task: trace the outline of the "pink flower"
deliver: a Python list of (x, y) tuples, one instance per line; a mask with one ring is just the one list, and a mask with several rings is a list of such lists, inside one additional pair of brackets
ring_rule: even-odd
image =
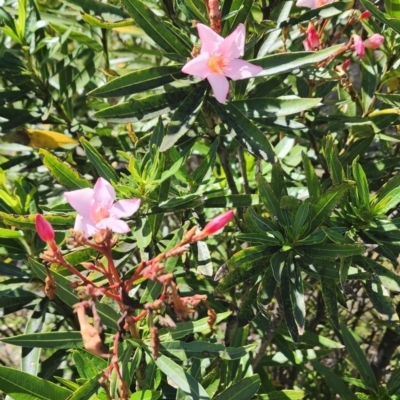
[(355, 51), (360, 58), (364, 57), (365, 53), (365, 48), (376, 49), (380, 47), (383, 44), (384, 40), (384, 36), (377, 34), (372, 35), (372, 36), (364, 41), (362, 41), (361, 37), (355, 34), (354, 33), (353, 38), (354, 42), (353, 47)]
[(254, 65), (244, 60), (238, 58), (244, 55), (245, 37), (245, 26), (241, 23), (228, 37), (223, 38), (205, 25), (201, 24), (197, 24), (197, 28), (202, 44), (200, 54), (195, 58), (189, 61), (182, 69), (183, 72), (209, 81), (218, 102), (225, 103), (229, 89), (229, 83), (226, 77), (236, 80), (250, 78), (255, 76), (262, 71), (262, 67)]
[(383, 36), (379, 34), (373, 34), (371, 37), (367, 38), (364, 42), (364, 46), (367, 48), (373, 49), (377, 49), (383, 44), (384, 40), (384, 36)]
[(303, 41), (303, 45), (306, 51), (311, 51), (317, 49), (320, 45), (319, 35), (314, 26), (312, 22), (310, 22), (306, 32), (306, 39)]
[(41, 239), (42, 240), (46, 242), (50, 242), (54, 241), (55, 234), (52, 226), (51, 223), (46, 220), (41, 214), (37, 214), (35, 218), (35, 222), (36, 230), (38, 234)]
[(140, 205), (140, 199), (119, 200), (114, 204), (116, 196), (115, 189), (104, 179), (99, 177), (93, 189), (87, 188), (64, 193), (67, 200), (70, 204), (78, 213), (75, 223), (74, 230), (82, 232), (87, 238), (100, 230), (108, 228), (117, 233), (127, 233), (130, 229), (126, 222), (120, 220), (120, 218), (129, 217), (137, 211)]
[(227, 225), (229, 222), (234, 216), (234, 212), (233, 210), (229, 210), (229, 211), (219, 215), (210, 221), (204, 228), (201, 232), (197, 234), (192, 237), (192, 242), (202, 240), (208, 236), (211, 235), (215, 234)]
[(321, 7), (328, 4), (330, 4), (335, 0), (299, 0), (296, 2), (296, 6), (299, 7), (305, 7), (309, 8), (314, 9)]

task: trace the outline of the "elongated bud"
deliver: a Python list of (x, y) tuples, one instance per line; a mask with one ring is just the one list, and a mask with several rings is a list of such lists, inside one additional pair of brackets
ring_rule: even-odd
[(54, 240), (54, 231), (52, 226), (41, 214), (37, 214), (35, 220), (36, 230), (39, 236), (42, 240), (46, 242), (50, 242)]
[(205, 237), (214, 234), (226, 226), (234, 216), (234, 210), (230, 210), (216, 217), (207, 224), (201, 233), (201, 236)]
[(377, 49), (383, 44), (384, 40), (384, 36), (383, 36), (379, 34), (373, 34), (373, 35), (364, 41), (364, 46), (367, 48), (373, 49)]
[(372, 14), (371, 13), (371, 12), (367, 10), (363, 12), (362, 12), (359, 18), (360, 20), (362, 19), (366, 19), (370, 18)]
[(352, 60), (348, 59), (344, 61), (342, 65), (342, 67), (343, 71), (347, 70), (351, 62), (351, 61)]

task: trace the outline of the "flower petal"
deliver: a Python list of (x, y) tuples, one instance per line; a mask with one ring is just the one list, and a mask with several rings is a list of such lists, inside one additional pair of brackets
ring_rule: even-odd
[(126, 233), (130, 231), (128, 224), (124, 221), (118, 219), (112, 218), (106, 218), (97, 223), (95, 228), (100, 229), (104, 229), (108, 228), (112, 230), (113, 232), (118, 233)]
[(90, 216), (90, 211), (94, 201), (94, 190), (90, 188), (86, 188), (63, 193), (65, 197), (69, 203), (81, 216), (89, 218)]
[(237, 27), (230, 35), (225, 38), (223, 42), (219, 45), (218, 49), (218, 53), (222, 54), (225, 57), (231, 59), (240, 57), (244, 55), (245, 37), (245, 27), (241, 22)]
[(296, 2), (296, 6), (299, 7), (307, 7), (313, 9), (317, 8), (317, 0), (299, 0)]
[(110, 209), (116, 197), (116, 194), (114, 189), (108, 181), (100, 177), (97, 181), (94, 187), (94, 200), (96, 205), (100, 205), (106, 209)]
[(139, 208), (141, 203), (140, 199), (130, 199), (128, 200), (121, 200), (117, 202), (112, 206), (110, 210), (111, 216), (115, 218), (119, 218), (128, 217), (134, 214)]
[(182, 68), (182, 72), (198, 77), (201, 79), (206, 79), (210, 72), (208, 65), (208, 62), (210, 57), (209, 53), (205, 52), (190, 61)]
[(364, 57), (365, 53), (365, 47), (363, 41), (360, 36), (354, 34), (353, 37), (354, 41), (354, 45), (353, 46), (355, 51), (360, 58)]
[(82, 217), (81, 215), (77, 215), (75, 222), (74, 229), (76, 231), (82, 232), (86, 238), (87, 238), (94, 235), (98, 230), (91, 220), (87, 218)]
[(384, 36), (383, 36), (379, 34), (373, 34), (372, 36), (365, 40), (363, 41), (364, 45), (366, 48), (377, 49), (383, 44), (384, 40)]
[(224, 40), (223, 38), (206, 25), (202, 24), (197, 24), (197, 28), (199, 36), (201, 40), (201, 53), (206, 52), (212, 54), (217, 50), (219, 46)]
[(253, 77), (257, 75), (262, 71), (262, 67), (250, 63), (244, 60), (239, 59), (235, 59), (230, 61), (226, 70), (224, 74), (233, 80), (245, 79)]
[(229, 83), (227, 79), (224, 75), (212, 74), (210, 74), (207, 78), (213, 90), (213, 92), (217, 101), (221, 103), (225, 103), (229, 90)]

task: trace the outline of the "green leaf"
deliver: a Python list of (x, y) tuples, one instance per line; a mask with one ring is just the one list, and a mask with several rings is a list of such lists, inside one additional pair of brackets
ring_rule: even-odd
[(333, 259), (341, 257), (349, 257), (355, 255), (360, 255), (364, 253), (365, 249), (362, 245), (358, 244), (343, 244), (329, 243), (313, 247), (305, 247), (303, 248), (306, 253), (312, 257), (327, 258), (331, 258)]
[(20, 238), (24, 237), (24, 236), (23, 232), (15, 230), (10, 229), (0, 228), (0, 238)]
[(346, 177), (345, 176), (344, 171), (338, 156), (338, 152), (337, 147), (332, 136), (333, 135), (327, 135), (325, 138), (324, 155), (326, 160), (333, 184), (333, 185), (337, 185), (344, 181)]
[(312, 203), (310, 210), (311, 221), (310, 226), (310, 231), (312, 232), (317, 229), (330, 214), (334, 207), (338, 204), (345, 193), (355, 185), (355, 183), (350, 181), (345, 181), (334, 187), (328, 191), (324, 193)]
[(222, 32), (222, 36), (225, 37), (230, 33), (241, 23), (245, 23), (246, 20), (251, 10), (252, 5), (252, 1), (246, 0), (232, 0), (228, 15), (229, 14), (233, 14), (233, 17), (228, 19), (224, 22)]
[[(13, 226), (19, 229), (24, 229), (36, 231), (35, 222), (36, 214), (26, 215), (16, 215), (0, 212), (0, 218), (5, 224)], [(64, 215), (62, 214), (54, 215), (47, 214), (43, 216), (47, 221), (51, 223), (55, 231), (65, 231), (70, 229), (74, 225), (75, 217), (71, 215)]]
[(252, 398), (257, 392), (260, 386), (260, 377), (257, 375), (253, 375), (253, 376), (245, 378), (235, 383), (231, 386), (223, 391), (212, 399), (216, 400), (247, 400)]
[(286, 263), (287, 253), (285, 252), (276, 252), (271, 258), (271, 265), (273, 273), (275, 279), (279, 284), (281, 283), (281, 279), (282, 273)]
[(400, 108), (400, 94), (391, 94), (393, 93), (387, 94), (379, 93), (375, 93), (375, 96), (381, 101), (391, 106)]
[(161, 391), (154, 391), (148, 390), (144, 390), (142, 391), (138, 391), (132, 394), (129, 398), (129, 400), (155, 400), (159, 399), (162, 393)]
[(224, 107), (214, 99), (210, 99), (210, 102), (230, 135), (237, 140), (239, 144), (243, 147), (250, 153), (257, 157), (269, 162), (274, 163), (275, 161), (275, 154), (272, 146), (266, 137), (251, 120), (247, 118), (244, 114), (229, 101)]
[(118, 182), (118, 176), (115, 170), (107, 161), (98, 151), (95, 147), (90, 144), (84, 137), (80, 138), (80, 142), (84, 149), (86, 155), (88, 159), (94, 167), (99, 175), (100, 176), (109, 181), (113, 181)]
[(285, 319), (289, 334), (294, 342), (297, 342), (299, 337), (299, 331), (294, 314), (293, 306), (291, 298), (291, 293), (292, 289), (287, 267), (285, 267), (282, 272), (281, 279), (281, 285), (280, 287), (281, 291), (281, 295)]
[(120, 17), (127, 17), (128, 15), (124, 12), (122, 8), (114, 6), (110, 4), (103, 3), (96, 0), (64, 0), (68, 3), (78, 6), (88, 13), (92, 10), (96, 15), (100, 15), (104, 13), (116, 15)]
[(188, 396), (198, 399), (206, 400), (210, 398), (204, 388), (190, 375), (177, 364), (173, 361), (164, 355), (160, 355), (155, 362), (159, 369), (173, 382)]
[(378, 393), (378, 386), (375, 377), (363, 351), (358, 344), (353, 334), (347, 327), (344, 323), (340, 323), (341, 330), (344, 343), (349, 354), (358, 371), (359, 371), (362, 379), (365, 385), (372, 391), (376, 394)]
[(400, 369), (397, 368), (397, 369), (392, 372), (388, 382), (387, 383), (387, 387), (389, 395), (396, 393), (400, 387)]
[(176, 53), (185, 56), (190, 56), (190, 48), (186, 47), (178, 38), (173, 31), (169, 29), (163, 22), (163, 20), (158, 17), (140, 0), (122, 0), (122, 2), (126, 7), (127, 11), (135, 21), (155, 43), (168, 53)]
[[(383, 13), (376, 7), (374, 3), (369, 0), (360, 0), (361, 4), (369, 11), (371, 12), (371, 14), (381, 22), (394, 30), (398, 33), (400, 33), (400, 21), (399, 19), (395, 19), (387, 18), (384, 13)], [(392, 2), (395, 0), (391, 0)]]
[(332, 322), (334, 327), (338, 330), (340, 329), (339, 317), (337, 301), (336, 294), (336, 284), (333, 279), (329, 279), (324, 277), (320, 280), (322, 289), (322, 293), (325, 304), (330, 318)]
[(173, 65), (169, 66), (162, 66), (136, 70), (120, 77), (114, 79), (102, 86), (88, 93), (89, 96), (100, 97), (117, 97), (129, 95), (146, 91), (183, 78), (186, 74), (181, 73), (182, 65)]
[(283, 222), (283, 216), (280, 204), (271, 187), (262, 175), (258, 174), (256, 178), (258, 188), (260, 197), (266, 208), (271, 217), (275, 220)]
[(302, 155), (303, 165), (306, 177), (307, 186), (309, 193), (310, 199), (311, 201), (315, 201), (318, 197), (320, 197), (322, 190), (317, 176), (310, 160), (306, 154), (302, 152)]
[(83, 20), (91, 26), (106, 29), (111, 29), (131, 26), (135, 24), (132, 18), (129, 18), (113, 22), (104, 21), (103, 19), (97, 18), (94, 16), (84, 12), (82, 12), (81, 15)]
[(249, 61), (264, 68), (256, 77), (260, 77), (270, 75), (281, 74), (286, 72), (290, 72), (297, 68), (320, 62), (337, 53), (337, 52), (343, 45), (336, 45), (317, 52), (297, 52), (276, 54), (257, 59), (251, 60)]
[(370, 210), (370, 202), (369, 187), (367, 178), (365, 173), (361, 165), (354, 160), (352, 164), (352, 169), (353, 177), (357, 185), (357, 189), (358, 197), (360, 201), (360, 205), (366, 210)]
[(304, 332), (306, 313), (304, 294), (303, 284), (300, 271), (298, 267), (295, 262), (290, 263), (292, 264), (286, 266), (289, 270), (293, 269), (292, 275), (294, 275), (294, 283), (291, 279), (290, 284), (290, 296), (292, 304), (294, 317), (297, 327), (299, 335), (302, 335)]
[(95, 113), (95, 118), (99, 119), (103, 119), (111, 122), (124, 123), (134, 122), (138, 121), (151, 119), (167, 113), (176, 108), (184, 101), (188, 94), (188, 90), (176, 90), (176, 91), (153, 95), (139, 99), (133, 99), (127, 102), (104, 109)]
[(375, 206), (373, 207), (374, 213), (384, 214), (391, 209), (397, 206), (400, 201), (400, 175), (396, 175), (391, 179), (384, 185), (380, 188), (376, 194), (377, 202)]
[(295, 217), (293, 228), (293, 233), (296, 238), (299, 234), (301, 229), (307, 220), (309, 213), (309, 203), (308, 201), (304, 201), (297, 210)]
[(192, 90), (174, 113), (168, 125), (167, 130), (164, 136), (163, 141), (160, 147), (160, 151), (163, 152), (171, 147), (184, 135), (185, 135), (192, 126), (197, 117), (197, 115), (201, 108), (203, 102), (205, 91), (204, 85)]
[(70, 190), (75, 190), (79, 189), (92, 187), (92, 184), (87, 180), (81, 176), (78, 172), (73, 169), (67, 164), (64, 163), (45, 149), (40, 149), (38, 153), (41, 158), (44, 165), (48, 168), (50, 172), (58, 182)]
[(72, 392), (49, 381), (48, 381), (18, 370), (17, 369), (0, 366), (0, 390), (12, 398), (16, 399), (33, 400), (52, 400), (57, 399), (62, 400), (66, 399)]
[(288, 96), (289, 97), (271, 98), (267, 97), (259, 98), (254, 98), (243, 100), (237, 100), (230, 102), (245, 115), (250, 118), (255, 118), (257, 119), (273, 117), (285, 116), (299, 113), (319, 105), (322, 99), (320, 98), (299, 98)]
[[(43, 325), (45, 321), (46, 315), (48, 311), (49, 300), (45, 298), (38, 303), (35, 307), (33, 312), (29, 318), (26, 324), (24, 332), (25, 335), (32, 333), (39, 332), (43, 329)], [(35, 376), (38, 376), (40, 361), (41, 350), (38, 346), (33, 348), (23, 348), (21, 354), (21, 370)]]
[(0, 308), (11, 306), (23, 308), (23, 306), (37, 299), (38, 297), (37, 295), (31, 292), (18, 288), (12, 290), (4, 290), (0, 291)]
[(374, 54), (367, 51), (365, 55), (361, 60), (361, 99), (363, 110), (364, 115), (368, 114), (373, 103), (375, 98), (375, 91), (380, 81), (380, 75), (378, 71), (378, 66), (376, 63)]
[(400, 4), (398, 0), (384, 0), (385, 11), (392, 17), (398, 20), (400, 20)]
[(387, 290), (384, 287), (378, 280), (371, 278), (364, 282), (363, 281), (364, 286), (369, 298), (374, 306), (375, 310), (379, 313), (383, 320), (391, 322), (398, 321), (399, 319), (396, 310)]
[(299, 400), (304, 399), (305, 395), (304, 391), (300, 390), (280, 390), (282, 391), (277, 391), (271, 392), (267, 394), (260, 394), (257, 396), (257, 400)]
[(59, 331), (59, 332), (28, 333), (2, 339), (0, 339), (3, 342), (18, 346), (30, 348), (39, 347), (37, 348), (56, 349), (63, 349), (80, 348), (83, 346), (81, 333), (77, 331), (76, 332), (72, 331), (64, 332)]
[(345, 384), (331, 369), (320, 363), (316, 360), (312, 360), (311, 362), (313, 366), (318, 373), (323, 376), (326, 382), (333, 392), (338, 395), (343, 399), (350, 400), (357, 400), (357, 396), (355, 396)]

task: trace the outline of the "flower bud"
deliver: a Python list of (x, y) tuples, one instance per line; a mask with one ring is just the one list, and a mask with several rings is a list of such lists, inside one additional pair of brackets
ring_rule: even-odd
[(50, 242), (54, 240), (54, 231), (52, 226), (41, 214), (37, 214), (35, 220), (36, 230), (39, 236), (42, 240), (46, 242)]
[(362, 12), (359, 18), (360, 20), (363, 19), (367, 19), (371, 17), (372, 15), (370, 11), (366, 10), (367, 11)]
[(375, 34), (373, 35), (364, 41), (364, 45), (366, 48), (375, 49), (379, 48), (383, 43), (384, 41), (384, 36), (383, 36), (379, 34)]
[(225, 227), (234, 216), (234, 210), (230, 210), (216, 217), (207, 224), (201, 233), (201, 236), (204, 237), (214, 234), (220, 230)]
[(342, 65), (342, 69), (343, 71), (347, 70), (351, 62), (351, 60), (350, 59), (346, 59), (343, 63)]
[(364, 57), (365, 53), (365, 46), (363, 41), (359, 35), (354, 34), (353, 37), (354, 42), (353, 47), (356, 53), (360, 58)]

